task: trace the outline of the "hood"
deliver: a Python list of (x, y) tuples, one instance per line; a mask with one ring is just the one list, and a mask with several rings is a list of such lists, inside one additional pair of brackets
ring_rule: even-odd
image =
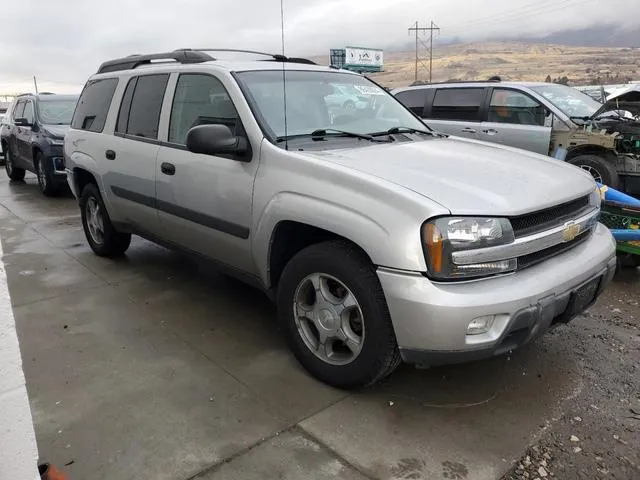
[(607, 96), (605, 103), (592, 115), (592, 118), (596, 118), (606, 112), (611, 111), (616, 111), (625, 110), (630, 112), (635, 116), (640, 116), (640, 85), (636, 84), (632, 84), (621, 88), (617, 89)]
[(63, 139), (67, 132), (69, 131), (70, 127), (69, 125), (43, 125), (42, 129), (47, 131), (55, 138), (59, 139)]
[(421, 141), (384, 144), (378, 144), (354, 149), (313, 152), (307, 151), (303, 153), (400, 185), (440, 204), (455, 214), (504, 215), (519, 215), (561, 204), (592, 192), (596, 184), (589, 174), (564, 162), (525, 151), (472, 140), (450, 137)]

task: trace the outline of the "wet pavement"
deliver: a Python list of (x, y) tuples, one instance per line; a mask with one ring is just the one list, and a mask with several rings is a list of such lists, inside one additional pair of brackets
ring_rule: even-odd
[(86, 245), (75, 201), (71, 196), (49, 199), (42, 197), (32, 176), (23, 184), (0, 180), (0, 234), (41, 459), (63, 467), (71, 479), (151, 480), (224, 479), (454, 479), (545, 478), (639, 478), (640, 410), (640, 271), (626, 270), (588, 314), (510, 356), (468, 365), (421, 370), (402, 366), (388, 381), (360, 392), (337, 391), (315, 381), (305, 373), (290, 354), (275, 324), (275, 310), (263, 294), (136, 237), (126, 257), (117, 261), (97, 258)]

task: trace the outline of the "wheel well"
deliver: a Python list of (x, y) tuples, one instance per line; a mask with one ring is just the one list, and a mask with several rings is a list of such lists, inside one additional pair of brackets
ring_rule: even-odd
[(609, 160), (614, 160), (616, 156), (615, 152), (603, 147), (595, 145), (582, 145), (584, 146), (579, 146), (572, 149), (567, 153), (566, 161), (570, 161), (571, 159), (581, 155), (594, 155), (599, 156), (605, 158)]
[(89, 172), (83, 169), (79, 168), (75, 168), (73, 172), (73, 178), (77, 188), (77, 194), (81, 195), (86, 185), (91, 184), (98, 186), (98, 184), (94, 176)]
[(342, 236), (320, 228), (298, 222), (290, 221), (283, 221), (278, 224), (273, 234), (270, 248), (269, 261), (269, 276), (271, 288), (275, 288), (287, 263), (299, 252), (305, 248), (314, 244), (332, 240), (343, 240), (354, 245), (370, 258), (362, 248), (350, 240)]

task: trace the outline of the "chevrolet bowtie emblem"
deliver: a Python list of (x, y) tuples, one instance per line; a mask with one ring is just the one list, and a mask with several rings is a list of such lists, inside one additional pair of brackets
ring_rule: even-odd
[(572, 221), (565, 223), (564, 228), (562, 235), (564, 242), (569, 242), (573, 240), (580, 234), (581, 228), (580, 224), (576, 224)]

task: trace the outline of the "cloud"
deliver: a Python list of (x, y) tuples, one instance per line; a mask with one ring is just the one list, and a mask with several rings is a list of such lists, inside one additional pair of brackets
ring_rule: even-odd
[[(40, 88), (57, 91), (76, 91), (103, 61), (121, 56), (190, 47), (243, 48), (279, 52), (281, 48), (280, 0), (184, 0), (180, 2), (164, 0), (23, 0), (3, 4), (0, 43), (0, 94), (31, 89), (33, 75), (37, 76)], [(382, 48), (409, 42), (407, 28), (417, 20), (423, 25), (432, 19), (441, 27), (439, 41), (455, 38), (466, 40), (524, 35), (545, 35), (559, 31), (611, 22), (627, 27), (637, 27), (640, 22), (632, 13), (637, 9), (637, 0), (608, 0), (604, 10), (600, 0), (436, 0), (428, 2), (421, 0), (285, 0), (285, 49), (289, 55), (314, 55), (328, 53), (328, 49), (352, 44)]]

